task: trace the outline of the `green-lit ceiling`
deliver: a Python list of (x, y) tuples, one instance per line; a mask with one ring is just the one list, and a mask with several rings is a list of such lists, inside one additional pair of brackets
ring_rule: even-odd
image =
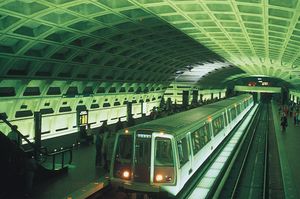
[[(223, 73), (222, 81), (233, 78), (245, 72), (242, 76), (263, 75), (281, 78), (295, 86), (300, 85), (300, 24), (299, 20), (300, 12), (300, 0), (148, 0), (0, 0), (0, 77), (5, 78), (14, 78), (102, 80), (117, 82), (164, 82), (173, 81), (176, 76), (176, 72), (198, 63), (227, 61), (243, 70), (230, 69)], [(199, 83), (209, 83), (209, 81), (200, 80)]]

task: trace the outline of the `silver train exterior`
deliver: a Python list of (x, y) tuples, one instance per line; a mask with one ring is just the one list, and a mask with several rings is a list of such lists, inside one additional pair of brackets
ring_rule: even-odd
[(232, 130), (234, 127), (253, 106), (253, 97), (249, 93), (238, 96), (187, 111), (135, 126), (118, 133), (115, 141), (111, 164), (110, 174), (111, 182), (115, 185), (132, 191), (149, 192), (167, 192), (172, 195), (176, 195), (190, 178), (217, 147)]

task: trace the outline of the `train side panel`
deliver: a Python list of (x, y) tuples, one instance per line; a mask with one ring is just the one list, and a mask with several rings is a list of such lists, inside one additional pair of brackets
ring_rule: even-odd
[[(185, 165), (183, 166), (178, 165), (178, 174), (182, 174), (177, 178), (178, 181), (176, 187), (173, 191), (178, 190), (178, 192), (172, 192), (173, 195), (175, 195), (179, 192), (189, 179), (198, 169), (211, 154), (225, 138), (232, 130), (236, 125), (252, 107), (253, 103), (249, 98), (248, 100), (249, 102), (245, 108), (244, 104), (244, 100), (240, 101), (233, 105), (236, 116), (233, 120), (228, 123), (227, 121), (229, 116), (225, 114), (230, 112), (225, 108), (214, 115), (206, 121), (202, 121), (202, 126), (198, 128), (191, 129), (191, 133), (187, 134), (191, 141), (189, 146), (183, 154), (185, 154), (189, 158)], [(179, 147), (177, 146), (178, 156), (180, 156)], [(186, 154), (191, 152), (192, 156), (191, 157)], [(215, 125), (220, 125), (215, 128), (213, 124), (215, 121)], [(180, 157), (178, 157), (179, 161), (180, 163)], [(182, 142), (184, 138), (180, 140)], [(178, 140), (177, 145), (178, 146)]]

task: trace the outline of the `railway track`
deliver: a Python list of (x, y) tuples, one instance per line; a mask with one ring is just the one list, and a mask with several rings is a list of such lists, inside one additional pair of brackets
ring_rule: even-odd
[[(191, 179), (178, 195), (175, 197), (181, 199), (188, 198), (192, 199), (207, 198), (212, 198), (216, 192), (220, 192), (217, 190), (217, 186), (222, 179), (226, 169), (223, 169), (224, 168), (230, 167), (230, 160), (234, 160), (235, 156), (234, 151), (238, 151), (241, 144), (236, 144), (245, 139), (245, 132), (249, 132), (254, 123), (256, 123), (259, 114), (260, 114), (259, 107), (249, 112), (239, 124), (235, 128), (231, 134), (224, 141), (215, 152)], [(217, 176), (216, 175), (216, 170), (220, 170)], [(224, 165), (222, 169), (220, 169), (220, 165)]]
[(218, 198), (250, 198), (267, 198), (268, 193), (267, 189), (268, 181), (268, 143), (269, 121), (269, 104), (263, 104), (263, 105), (259, 119), (256, 124), (254, 130), (249, 134), (247, 139), (235, 162), (235, 164), (228, 177)]
[[(226, 156), (227, 160), (224, 162), (225, 168), (220, 171), (220, 175), (216, 177), (216, 179), (211, 188), (205, 197), (200, 197), (196, 196), (197, 199), (201, 198), (244, 198), (243, 196), (248, 193), (242, 192), (245, 190), (240, 187), (247, 187), (243, 180), (244, 176), (242, 174), (245, 169), (248, 155), (241, 155), (245, 152), (250, 153), (250, 147), (246, 151), (244, 146), (251, 146), (254, 140), (258, 125), (260, 121), (268, 122), (267, 115), (264, 107), (257, 109), (256, 113), (251, 113), (252, 117), (248, 118), (248, 124), (243, 128), (247, 133), (239, 132), (242, 125), (247, 118), (246, 116), (236, 127), (232, 133), (216, 151), (199, 170), (196, 176), (193, 176), (192, 178), (183, 189), (175, 198), (194, 198), (192, 195), (198, 187), (199, 182), (203, 179), (210, 166), (214, 166), (215, 160), (220, 159), (220, 154), (224, 154), (223, 149), (229, 144), (229, 145), (233, 142), (240, 142), (244, 144), (238, 144), (234, 147), (232, 154)], [(127, 193), (117, 190), (110, 186), (104, 191), (88, 199), (117, 198), (134, 199), (163, 198), (158, 196), (150, 196), (140, 193)], [(257, 195), (256, 183), (257, 177), (252, 178), (252, 197)], [(237, 178), (231, 178), (231, 172), (228, 176), (229, 169), (235, 171), (241, 171), (234, 175), (239, 177)], [(244, 162), (243, 166), (238, 170), (234, 162)], [(260, 143), (265, 141), (262, 140), (268, 139), (260, 137), (257, 142)], [(241, 138), (235, 138), (236, 134), (240, 134)], [(224, 190), (234, 190), (234, 192), (230, 191), (224, 193)], [(244, 157), (246, 159), (241, 161), (240, 157)], [(255, 176), (257, 176), (261, 173), (256, 172)], [(266, 150), (268, 145), (263, 145)], [(259, 144), (259, 148), (263, 148), (261, 144)], [(226, 149), (224, 153), (228, 154)], [(251, 169), (252, 167), (247, 167), (247, 169)], [(261, 159), (260, 154), (258, 159)], [(263, 170), (267, 170), (265, 167)], [(166, 199), (166, 196), (162, 197)], [(169, 196), (168, 198), (174, 198)]]

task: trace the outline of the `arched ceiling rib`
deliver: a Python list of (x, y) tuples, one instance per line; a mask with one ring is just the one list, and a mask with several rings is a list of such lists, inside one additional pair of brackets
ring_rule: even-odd
[(243, 70), (249, 75), (264, 75), (278, 77), (295, 85), (299, 82), (300, 52), (299, 54), (300, 38), (300, 24), (299, 20), (300, 14), (300, 0), (216, 0), (212, 1), (200, 0), (179, 1), (171, 0), (160, 1), (146, 0), (131, 0), (133, 2), (161, 18), (205, 46)]
[(4, 78), (33, 78), (91, 80), (102, 80), (116, 82), (165, 82), (172, 81), (176, 71), (187, 65), (207, 61), (222, 60), (219, 56), (212, 52), (170, 25), (142, 8), (128, 1), (120, 0), (85, 0), (42, 0), (38, 1), (24, 0), (7, 0), (0, 2), (0, 61), (1, 67), (0, 76)]
[(201, 78), (198, 82), (199, 86), (200, 84), (202, 88), (224, 88), (224, 85), (227, 85), (230, 80), (231, 77), (234, 77), (238, 79), (243, 77), (248, 76), (245, 72), (240, 69), (236, 67), (230, 66), (232, 67), (227, 67), (215, 70), (210, 72), (206, 75)]

